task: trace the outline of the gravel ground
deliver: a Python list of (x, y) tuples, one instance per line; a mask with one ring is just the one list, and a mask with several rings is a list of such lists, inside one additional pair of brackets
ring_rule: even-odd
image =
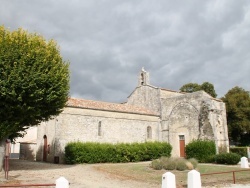
[[(65, 177), (70, 183), (70, 188), (141, 188), (158, 188), (161, 186), (157, 185), (149, 184), (145, 182), (140, 182), (133, 180), (124, 179), (120, 179), (104, 172), (99, 171), (95, 168), (95, 164), (89, 165), (91, 164), (68, 165), (58, 164), (54, 164), (39, 162), (35, 162), (20, 160), (10, 160), (10, 165), (9, 178), (7, 181), (4, 177), (4, 173), (3, 170), (0, 174), (0, 187), (4, 184), (43, 184), (41, 183), (48, 184), (55, 183), (56, 179), (60, 177)], [(250, 185), (233, 185), (228, 184), (223, 186), (208, 186), (205, 188), (224, 188), (228, 187), (235, 188), (250, 188)]]
[(106, 174), (95, 169), (95, 164), (92, 165), (88, 164), (70, 165), (54, 164), (39, 162), (35, 162), (20, 160), (10, 160), (10, 165), (9, 178), (7, 182), (4, 178), (4, 174), (5, 173), (1, 172), (0, 184), (39, 184), (43, 183), (46, 184), (55, 183), (55, 180), (61, 177), (65, 177), (70, 183), (70, 188), (130, 188), (143, 187), (145, 188), (150, 187), (154, 188), (154, 186), (146, 183), (130, 180), (123, 180), (110, 176), (110, 174)]

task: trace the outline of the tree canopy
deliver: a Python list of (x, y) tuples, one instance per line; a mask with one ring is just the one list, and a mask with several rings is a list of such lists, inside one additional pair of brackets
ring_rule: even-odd
[(201, 86), (201, 90), (203, 90), (209, 94), (213, 97), (216, 98), (217, 96), (216, 91), (215, 93), (214, 85), (208, 82), (204, 82)]
[(190, 83), (183, 85), (180, 89), (180, 91), (185, 92), (191, 93), (194, 92), (202, 90), (209, 94), (210, 95), (215, 98), (217, 97), (217, 95), (214, 88), (213, 84), (212, 84), (208, 82), (204, 82), (204, 83), (200, 85), (196, 83)]
[(69, 86), (69, 63), (63, 60), (60, 54), (59, 48), (54, 40), (47, 41), (41, 36), (35, 33), (29, 33), (22, 29), (11, 31), (0, 25), (0, 138), (4, 138), (24, 130), (41, 122), (47, 120), (60, 113), (68, 100)]
[(222, 99), (225, 103), (226, 105), (227, 115), (227, 119), (229, 136), (230, 140), (237, 141), (235, 142), (240, 142), (243, 144), (247, 142), (250, 143), (250, 93), (242, 88), (238, 87), (235, 87), (230, 90), (227, 93)]
[(199, 84), (195, 83), (190, 83), (183, 85), (180, 89), (180, 91), (190, 93), (195, 92), (201, 90), (201, 88)]

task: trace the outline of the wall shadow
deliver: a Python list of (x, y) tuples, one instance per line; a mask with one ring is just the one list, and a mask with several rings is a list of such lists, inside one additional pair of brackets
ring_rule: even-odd
[(44, 162), (32, 161), (17, 159), (10, 159), (9, 162), (9, 171), (29, 170), (40, 170), (57, 169), (65, 169), (70, 168), (76, 165), (57, 164), (50, 163)]

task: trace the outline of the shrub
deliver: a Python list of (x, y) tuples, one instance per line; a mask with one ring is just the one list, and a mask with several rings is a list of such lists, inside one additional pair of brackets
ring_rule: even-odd
[(195, 158), (191, 158), (187, 160), (192, 164), (194, 169), (197, 167), (198, 163), (198, 162)]
[[(177, 159), (176, 166), (176, 170), (180, 170), (181, 171), (189, 169), (188, 168), (187, 164), (187, 160), (180, 158), (181, 159)], [(192, 165), (191, 162), (190, 164)]]
[(189, 161), (186, 161), (186, 165), (188, 170), (193, 170), (194, 168), (193, 164)]
[(215, 162), (219, 164), (226, 164), (235, 165), (239, 163), (241, 156), (235, 153), (223, 153), (215, 155)]
[(162, 142), (157, 142), (135, 143), (130, 144), (126, 143), (115, 144), (101, 143), (97, 143), (89, 142), (85, 143), (77, 142), (73, 142), (67, 144), (65, 148), (65, 162), (69, 164), (82, 163), (101, 163), (110, 162), (114, 163), (121, 162), (130, 162), (145, 161), (159, 158), (159, 157), (163, 156), (170, 157), (172, 148), (170, 144)]
[(186, 149), (186, 156), (189, 160), (189, 158), (194, 158), (198, 160), (200, 162), (208, 162), (208, 159), (212, 156), (216, 154), (216, 147), (214, 141), (206, 140), (195, 140), (187, 144), (185, 151)]
[[(160, 159), (153, 160), (151, 163), (151, 167), (156, 170), (161, 170), (162, 168), (166, 170), (179, 170), (181, 171), (189, 169), (190, 170), (194, 169), (194, 165), (195, 165), (197, 166), (198, 162), (196, 161), (198, 160), (192, 159), (190, 161), (183, 158), (174, 158), (170, 157), (170, 158), (165, 157), (161, 157)], [(193, 166), (192, 161), (194, 164)]]
[(164, 157), (162, 157), (161, 160), (162, 165), (163, 169), (168, 170), (172, 170), (176, 169), (176, 159), (171, 157), (170, 158)]
[(162, 168), (162, 164), (160, 160), (158, 159), (156, 159), (151, 162), (151, 167), (156, 170), (161, 170)]
[(207, 163), (215, 163), (216, 161), (215, 160), (215, 156), (217, 155), (210, 155), (212, 156), (208, 156), (205, 161)]
[(248, 157), (247, 152), (247, 147), (231, 147), (230, 150), (231, 153), (236, 153), (240, 155), (242, 157)]

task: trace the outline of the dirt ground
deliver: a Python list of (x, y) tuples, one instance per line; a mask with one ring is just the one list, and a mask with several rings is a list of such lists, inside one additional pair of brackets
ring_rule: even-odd
[[(8, 180), (4, 179), (5, 175), (3, 171), (0, 174), (0, 187), (7, 184), (11, 185), (24, 184), (53, 184), (60, 177), (65, 177), (70, 183), (70, 188), (141, 188), (160, 188), (161, 185), (150, 184), (146, 182), (143, 182), (130, 179), (122, 178), (119, 176), (109, 174), (98, 170), (98, 166), (101, 164), (85, 164), (71, 165), (55, 164), (40, 162), (34, 162), (22, 160), (10, 160), (10, 169), (8, 177)], [(237, 188), (241, 187), (245, 188), (249, 188), (250, 185), (233, 185), (229, 186), (223, 186), (223, 188), (227, 187), (232, 187)], [(222, 188), (221, 186), (216, 186), (216, 188)], [(206, 188), (212, 188), (211, 186)]]
[(95, 164), (92, 165), (88, 164), (71, 165), (53, 164), (41, 162), (34, 162), (22, 160), (10, 160), (10, 168), (8, 182), (4, 177), (4, 172), (1, 172), (0, 182), (0, 186), (4, 184), (42, 184), (40, 183), (48, 184), (55, 183), (56, 179), (60, 177), (65, 177), (70, 183), (70, 188), (131, 188), (142, 187), (146, 188), (148, 187), (152, 188), (156, 187), (159, 188), (159, 186), (154, 185), (127, 179), (119, 179), (108, 174), (99, 171), (95, 168)]

